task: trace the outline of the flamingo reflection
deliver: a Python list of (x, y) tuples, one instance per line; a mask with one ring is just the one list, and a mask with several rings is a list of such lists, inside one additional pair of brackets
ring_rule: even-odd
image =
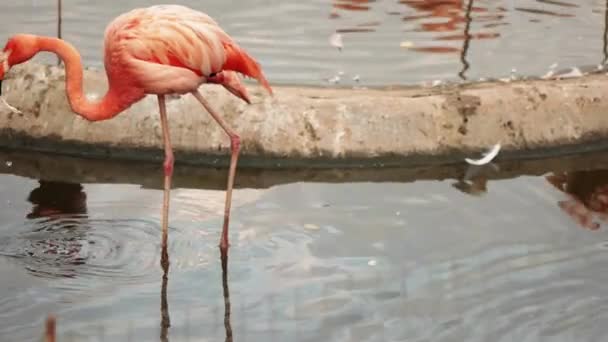
[(591, 171), (582, 171), (554, 173), (545, 177), (548, 182), (557, 189), (568, 195), (568, 199), (558, 202), (559, 207), (579, 224), (584, 228), (592, 230), (599, 230), (600, 224), (596, 218), (603, 222), (608, 222), (608, 170), (593, 170)]
[(81, 184), (75, 183), (48, 181), (40, 180), (38, 187), (31, 191), (28, 197), (28, 201), (33, 204), (32, 210), (26, 217), (29, 219), (44, 217), (54, 218), (64, 215), (81, 215), (87, 213), (87, 208), (86, 201), (87, 197)]
[[(501, 21), (505, 15), (501, 13), (503, 9), (497, 9), (498, 13), (490, 13), (490, 9), (479, 6), (473, 6), (473, 1), (453, 0), (428, 0), (424, 1), (410, 0), (403, 0), (398, 1), (422, 13), (418, 15), (409, 15), (402, 18), (405, 21), (424, 19), (420, 26), (420, 30), (424, 32), (431, 32), (450, 33), (446, 35), (438, 36), (435, 40), (450, 41), (456, 40), (463, 41), (470, 39), (492, 39), (501, 36), (496, 32), (483, 32), (471, 33), (467, 32), (472, 13), (478, 13), (475, 17), (476, 21), (496, 23)], [(446, 46), (440, 47), (422, 47), (414, 50), (429, 52), (457, 52), (462, 49)]]
[[(21, 247), (20, 252), (14, 255), (27, 255), (28, 271), (35, 275), (62, 277), (76, 277), (78, 267), (86, 262), (86, 258), (81, 253), (88, 229), (85, 218), (87, 213), (86, 195), (81, 184), (65, 182), (59, 182), (39, 180), (39, 186), (31, 191), (27, 199), (32, 205), (31, 211), (26, 215), (26, 219), (35, 220), (35, 227), (32, 233), (45, 232), (42, 236), (33, 235), (32, 239), (24, 238), (25, 247)], [(45, 220), (36, 220), (43, 217)]]
[(374, 0), (333, 0), (333, 7), (339, 9), (345, 10), (360, 11), (366, 11), (370, 9), (370, 4), (376, 1)]

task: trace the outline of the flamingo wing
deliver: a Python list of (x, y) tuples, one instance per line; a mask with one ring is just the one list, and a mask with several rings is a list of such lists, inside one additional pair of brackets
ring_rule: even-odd
[(125, 82), (135, 82), (149, 93), (184, 93), (194, 90), (209, 77), (224, 71), (237, 71), (247, 76), (255, 78), (271, 92), (270, 88), (261, 71), (259, 64), (234, 42), (210, 16), (180, 5), (159, 5), (130, 11), (116, 18), (106, 29), (105, 40), (105, 62), (108, 73)]

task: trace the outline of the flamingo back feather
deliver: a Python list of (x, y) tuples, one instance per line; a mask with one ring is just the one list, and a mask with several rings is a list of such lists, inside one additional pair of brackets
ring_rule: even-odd
[(271, 89), (261, 70), (259, 64), (232, 40), (228, 34), (224, 32), (214, 20), (206, 14), (181, 5), (158, 5), (133, 10), (118, 17), (107, 27), (105, 34), (105, 66), (108, 73), (118, 79), (128, 77), (150, 92), (182, 92), (193, 91), (209, 77), (224, 70), (233, 70), (256, 79), (271, 93)]

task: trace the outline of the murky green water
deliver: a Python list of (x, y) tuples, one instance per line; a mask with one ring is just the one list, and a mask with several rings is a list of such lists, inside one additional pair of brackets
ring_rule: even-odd
[[(223, 279), (217, 245), (221, 226), (226, 171), (177, 166), (172, 197), (169, 242), (171, 266), (167, 282), (163, 282), (160, 258), (161, 169), (159, 165), (115, 163), (1, 151), (0, 156), (0, 341), (39, 341), (47, 313), (57, 314), (59, 341), (218, 341), (231, 334), (235, 341), (603, 341), (608, 332), (603, 323), (608, 311), (608, 240), (603, 213), (608, 213), (608, 151), (585, 156), (501, 163), (499, 172), (483, 168), (473, 181), (462, 181), (467, 169), (465, 163), (438, 168), (334, 170), (238, 170), (231, 231), (231, 247), (227, 279)], [(541, 76), (555, 68), (601, 64), (606, 58), (606, 3), (602, 1), (461, 1), (457, 0), (385, 1), (215, 1), (175, 1), (207, 11), (262, 62), (272, 83), (331, 85), (326, 79), (340, 77), (339, 84), (382, 85), (520, 75)], [(88, 65), (100, 66), (102, 33), (107, 22), (125, 10), (154, 2), (133, 0), (98, 3), (82, 0), (64, 1), (64, 37), (79, 47)], [(6, 0), (0, 4), (0, 41), (16, 31), (55, 35), (55, 0)], [(344, 49), (340, 52), (328, 44), (329, 35), (338, 30), (343, 35)], [(38, 60), (54, 61), (49, 55)]]

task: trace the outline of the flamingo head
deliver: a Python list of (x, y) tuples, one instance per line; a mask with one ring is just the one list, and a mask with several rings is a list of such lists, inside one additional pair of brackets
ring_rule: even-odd
[(30, 59), (39, 51), (38, 46), (38, 41), (36, 36), (27, 34), (17, 34), (10, 38), (7, 42), (4, 48), (0, 53), (0, 96), (1, 94), (1, 84), (6, 74), (12, 66), (22, 63)]
[(219, 84), (234, 95), (246, 102), (246, 103), (251, 104), (248, 92), (241, 79), (237, 73), (233, 71), (223, 71), (218, 73), (211, 77), (207, 77), (207, 82), (210, 83)]

